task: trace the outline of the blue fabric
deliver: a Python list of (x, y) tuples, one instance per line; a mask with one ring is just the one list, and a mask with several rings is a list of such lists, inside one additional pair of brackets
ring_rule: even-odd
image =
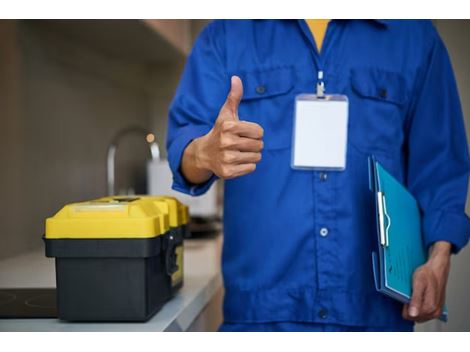
[(276, 323), (224, 323), (219, 328), (219, 332), (410, 332), (414, 330), (413, 326), (407, 325), (400, 328), (394, 328), (389, 326), (381, 327), (346, 326), (334, 324), (304, 323), (282, 322)]
[[(254, 173), (225, 182), (223, 272), (225, 287), (224, 316), (227, 323), (299, 322), (408, 329), (413, 324), (401, 318), (402, 305), (376, 292), (373, 281), (371, 255), (376, 232), (372, 194), (368, 188), (368, 156), (372, 154), (390, 173), (407, 186), (417, 199), (423, 214), (424, 239), (427, 246), (438, 240), (450, 241), (455, 253), (466, 245), (470, 231), (470, 223), (464, 211), (470, 163), (462, 115), (455, 80), (445, 46), (430, 21), (389, 21), (335, 20), (330, 22), (320, 56), (304, 20), (218, 20), (208, 25), (198, 39), (187, 62), (182, 78), (169, 111), (168, 156), (174, 177), (174, 189), (193, 195), (203, 194), (217, 177), (201, 185), (190, 185), (180, 172), (181, 157), (187, 144), (210, 130), (229, 91), (231, 75), (240, 75), (244, 84), (244, 96), (239, 109), (240, 119), (259, 123), (265, 130), (263, 157)], [(347, 166), (345, 172), (327, 172), (326, 180), (319, 172), (294, 170), (290, 167), (294, 98), (299, 93), (315, 93), (317, 70), (323, 70), (326, 92), (347, 95), (350, 103), (349, 116)], [(328, 236), (319, 235), (322, 228), (328, 228)]]

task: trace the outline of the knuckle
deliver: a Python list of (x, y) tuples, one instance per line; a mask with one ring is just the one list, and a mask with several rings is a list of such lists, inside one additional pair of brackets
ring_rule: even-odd
[(220, 176), (224, 178), (226, 178), (230, 177), (230, 171), (228, 167), (224, 166), (222, 166), (220, 170)]
[(423, 274), (422, 270), (418, 269), (413, 273), (413, 279), (416, 283), (416, 281), (421, 281), (423, 278)]
[(414, 277), (413, 281), (413, 285), (414, 289), (418, 289), (419, 290), (425, 287), (427, 281), (425, 277), (422, 275), (418, 275)]
[(417, 277), (423, 274), (424, 272), (424, 270), (422, 266), (418, 267), (415, 271), (414, 270), (413, 277)]
[(222, 149), (230, 147), (232, 143), (231, 139), (228, 137), (223, 135), (220, 137), (219, 144), (220, 148), (222, 148)]
[(223, 152), (222, 153), (222, 161), (226, 163), (230, 163), (233, 162), (234, 157), (233, 157), (232, 153), (228, 152), (229, 151), (225, 151)]
[(430, 304), (425, 304), (422, 309), (423, 316), (424, 315), (431, 315), (435, 312), (436, 308), (434, 305)]
[(227, 179), (230, 178), (232, 178), (234, 175), (234, 171), (232, 167), (228, 166), (223, 166), (223, 177)]
[(222, 122), (222, 127), (221, 125), (222, 131), (227, 132), (231, 130), (235, 127), (236, 123), (235, 121), (226, 120)]

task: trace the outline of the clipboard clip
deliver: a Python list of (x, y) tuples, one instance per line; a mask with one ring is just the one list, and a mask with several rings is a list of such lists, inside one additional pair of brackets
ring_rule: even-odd
[(387, 212), (385, 194), (379, 190), (377, 193), (377, 200), (379, 220), (380, 243), (383, 247), (388, 247), (389, 243), (388, 233), (391, 226), (391, 219)]

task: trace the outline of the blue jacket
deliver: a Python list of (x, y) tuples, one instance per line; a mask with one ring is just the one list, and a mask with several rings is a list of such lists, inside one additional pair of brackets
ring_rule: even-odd
[[(240, 119), (260, 123), (265, 132), (262, 160), (252, 174), (225, 181), (223, 272), (225, 287), (224, 317), (227, 322), (305, 322), (359, 326), (384, 326), (409, 327), (411, 323), (401, 318), (401, 304), (376, 292), (373, 281), (371, 255), (376, 234), (373, 197), (368, 188), (368, 156), (372, 154), (397, 178), (406, 185), (418, 200), (423, 214), (423, 235), (427, 246), (438, 240), (450, 241), (456, 253), (467, 243), (470, 232), (470, 222), (464, 211), (470, 163), (458, 92), (446, 48), (430, 21), (390, 21), (334, 20), (329, 25), (320, 56), (304, 20), (219, 20), (208, 25), (198, 39), (188, 60), (169, 113), (168, 156), (174, 177), (173, 189), (198, 196), (210, 187), (216, 177), (201, 185), (190, 185), (179, 170), (183, 150), (192, 140), (209, 132), (229, 91), (231, 74), (240, 76), (244, 85), (244, 94), (239, 110)], [(326, 93), (346, 94), (349, 99), (347, 169), (341, 172), (300, 171), (291, 169), (291, 144), (295, 95), (302, 93), (315, 93), (318, 70), (323, 70)]]

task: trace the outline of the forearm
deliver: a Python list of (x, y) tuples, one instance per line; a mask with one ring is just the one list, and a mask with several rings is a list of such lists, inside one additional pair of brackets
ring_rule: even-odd
[(187, 181), (193, 184), (200, 184), (206, 182), (212, 176), (212, 172), (204, 166), (204, 162), (201, 159), (202, 155), (201, 151), (203, 140), (205, 136), (195, 139), (188, 145), (184, 151), (181, 164), (181, 170), (184, 176)]

